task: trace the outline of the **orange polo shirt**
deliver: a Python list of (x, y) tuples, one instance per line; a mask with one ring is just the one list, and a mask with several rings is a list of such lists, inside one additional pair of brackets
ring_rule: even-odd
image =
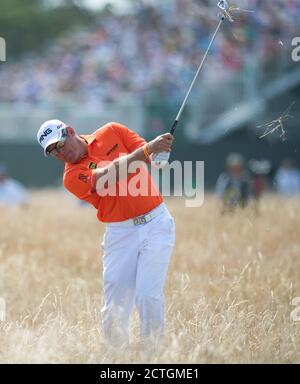
[[(115, 222), (122, 221), (142, 215), (147, 213), (161, 204), (163, 200), (161, 195), (155, 185), (146, 167), (127, 177), (128, 178), (115, 184), (115, 196), (99, 194), (95, 191), (96, 180), (95, 167), (100, 167), (114, 160), (123, 154), (129, 154), (145, 144), (146, 141), (123, 125), (114, 122), (106, 124), (91, 135), (79, 135), (88, 142), (88, 154), (77, 164), (66, 163), (65, 167), (63, 180), (65, 188), (79, 198), (93, 205), (98, 211), (97, 216), (100, 221), (105, 222)], [(139, 180), (137, 179), (137, 188), (141, 183), (143, 179), (146, 183), (147, 189), (146, 194), (144, 189), (142, 194), (130, 193), (124, 196), (124, 182), (128, 184), (131, 178), (139, 175)], [(123, 192), (119, 192), (122, 188)]]

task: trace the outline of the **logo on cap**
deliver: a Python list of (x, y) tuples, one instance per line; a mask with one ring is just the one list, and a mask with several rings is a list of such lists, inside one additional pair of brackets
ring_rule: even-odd
[(52, 130), (49, 128), (47, 128), (43, 133), (40, 138), (39, 140), (40, 144), (41, 144), (48, 135), (52, 133)]

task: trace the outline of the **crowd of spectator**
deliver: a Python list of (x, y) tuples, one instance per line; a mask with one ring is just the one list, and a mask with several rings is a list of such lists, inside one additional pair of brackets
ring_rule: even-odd
[[(80, 102), (84, 105), (98, 105), (102, 102), (108, 102), (130, 97), (146, 99), (150, 97), (181, 98), (186, 91), (187, 85), (192, 78), (214, 30), (218, 16), (216, 0), (168, 0), (150, 5), (141, 0), (137, 2), (131, 13), (110, 15), (88, 30), (83, 30), (61, 38), (50, 45), (45, 51), (28, 55), (20, 61), (13, 63), (6, 62), (0, 69), (0, 102), (13, 102), (46, 103), (72, 100)], [(290, 42), (290, 37), (296, 35), (300, 19), (300, 0), (245, 0), (235, 2), (236, 7), (243, 8), (254, 12), (233, 12), (234, 23), (227, 22), (213, 47), (209, 65), (205, 66), (205, 78), (216, 82), (247, 66), (247, 58), (254, 55), (262, 62), (274, 56)]]
[(227, 156), (226, 163), (226, 170), (218, 176), (215, 192), (222, 202), (222, 212), (232, 212), (238, 206), (245, 207), (251, 199), (257, 201), (267, 192), (275, 192), (284, 198), (288, 198), (292, 197), (296, 198), (300, 198), (300, 170), (291, 159), (284, 159), (281, 163), (277, 170), (272, 170), (272, 165), (270, 161), (266, 160), (260, 160), (251, 159), (246, 165), (245, 159), (240, 153), (231, 153)]

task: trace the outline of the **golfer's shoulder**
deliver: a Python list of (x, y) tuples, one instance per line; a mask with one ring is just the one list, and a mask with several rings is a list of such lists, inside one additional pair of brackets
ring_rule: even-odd
[(97, 139), (104, 137), (102, 136), (113, 135), (118, 134), (123, 132), (124, 130), (128, 129), (127, 127), (120, 123), (116, 122), (112, 121), (114, 122), (109, 122), (97, 129), (93, 134)]

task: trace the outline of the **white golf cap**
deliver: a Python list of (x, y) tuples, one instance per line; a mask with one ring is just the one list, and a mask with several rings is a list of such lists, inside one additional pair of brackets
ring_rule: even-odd
[(46, 151), (49, 146), (57, 142), (61, 139), (63, 133), (63, 129), (67, 128), (66, 124), (59, 120), (53, 119), (55, 120), (49, 120), (43, 123), (39, 129), (37, 135), (37, 139), (39, 143), (43, 148), (44, 150), (44, 154), (46, 157), (48, 156)]

